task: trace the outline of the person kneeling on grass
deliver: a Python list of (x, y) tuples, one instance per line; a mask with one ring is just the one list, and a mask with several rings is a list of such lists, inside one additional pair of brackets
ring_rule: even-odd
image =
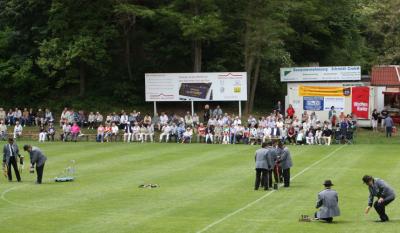
[[(392, 202), (395, 198), (395, 194), (393, 189), (384, 181), (382, 179), (376, 178), (371, 177), (373, 176), (365, 175), (362, 179), (363, 181), (368, 187), (370, 193), (368, 202), (368, 206), (365, 210), (365, 214), (368, 214), (369, 211), (372, 206), (373, 205), (377, 213), (379, 214), (380, 218), (379, 222), (384, 222), (389, 221), (389, 219), (385, 212), (385, 206)], [(373, 204), (373, 200), (375, 196), (379, 199)]]
[(333, 222), (333, 217), (340, 216), (340, 210), (338, 206), (338, 195), (336, 191), (330, 188), (334, 185), (332, 184), (331, 180), (326, 180), (323, 185), (325, 186), (325, 190), (321, 191), (318, 195), (318, 198), (316, 208), (320, 210), (315, 213), (315, 219), (318, 220), (323, 220), (329, 223)]

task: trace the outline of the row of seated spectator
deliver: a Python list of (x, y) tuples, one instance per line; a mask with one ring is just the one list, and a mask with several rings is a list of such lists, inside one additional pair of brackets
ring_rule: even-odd
[(48, 109), (47, 108), (43, 111), (40, 107), (37, 111), (30, 107), (29, 111), (27, 107), (22, 110), (18, 108), (12, 109), (11, 109), (7, 112), (2, 108), (0, 108), (0, 121), (1, 121), (6, 125), (11, 126), (16, 125), (17, 121), (20, 125), (25, 126), (38, 126), (46, 124), (51, 123), (54, 121), (53, 113)]
[[(147, 113), (143, 118), (139, 112), (133, 111), (129, 114), (122, 110), (120, 113), (110, 113), (105, 118), (98, 112), (89, 114), (87, 119), (83, 111), (76, 112), (71, 109), (65, 108), (60, 119), (61, 132), (59, 137), (64, 141), (76, 141), (83, 135), (81, 128), (97, 129), (96, 140), (100, 142), (122, 141), (129, 142), (135, 141), (142, 142), (154, 142), (155, 133), (159, 134), (159, 142), (173, 141), (178, 142), (192, 142), (194, 137), (199, 142), (229, 144), (235, 144), (239, 143), (250, 144), (262, 143), (268, 140), (280, 140), (285, 143), (300, 144), (330, 144), (333, 134), (336, 142), (339, 137), (348, 140), (351, 130), (354, 126), (354, 120), (347, 117), (341, 119), (337, 125), (332, 125), (330, 121), (320, 122), (315, 113), (308, 115), (305, 111), (299, 120), (296, 115), (289, 115), (285, 118), (279, 111), (275, 111), (268, 115), (256, 118), (251, 114), (243, 124), (241, 118), (232, 114), (224, 113), (218, 105), (212, 112), (208, 106), (205, 110), (202, 123), (197, 114), (191, 115), (189, 111), (182, 117), (175, 114), (166, 115), (165, 111), (152, 117)], [(56, 130), (50, 120), (47, 124), (41, 124), (39, 141), (54, 140)], [(5, 124), (0, 122), (0, 133)], [(332, 133), (332, 129), (336, 133), (339, 128), (340, 134)], [(13, 135), (18, 135), (18, 131)]]

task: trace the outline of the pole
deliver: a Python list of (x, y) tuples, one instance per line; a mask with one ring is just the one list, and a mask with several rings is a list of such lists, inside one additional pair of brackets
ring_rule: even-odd
[(194, 102), (192, 99), (191, 104), (191, 113), (193, 117), (194, 114)]
[(157, 113), (157, 105), (155, 100), (154, 103), (154, 117)]
[(239, 118), (243, 117), (242, 116), (241, 102), (242, 101), (238, 101), (239, 107)]

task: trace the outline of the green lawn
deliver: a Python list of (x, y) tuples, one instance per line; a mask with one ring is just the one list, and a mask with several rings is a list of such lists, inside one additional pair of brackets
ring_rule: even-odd
[[(72, 143), (44, 143), (39, 145), (48, 157), (45, 169), (44, 185), (34, 185), (35, 175), (30, 175), (26, 169), (23, 173), (23, 183), (8, 183), (3, 177), (0, 181), (0, 232), (14, 233), (77, 232), (172, 232), (240, 232), (396, 232), (400, 223), (400, 211), (398, 199), (388, 206), (387, 212), (392, 221), (385, 223), (374, 223), (378, 216), (373, 209), (367, 217), (362, 213), (367, 204), (368, 192), (367, 187), (360, 182), (363, 175), (368, 174), (385, 179), (396, 190), (400, 190), (399, 172), (400, 168), (400, 137), (395, 137), (388, 140), (381, 135), (363, 132), (358, 135), (355, 145), (333, 146), (300, 146), (290, 147), (295, 165), (292, 170), (292, 188), (266, 192), (253, 190), (254, 174), (254, 152), (259, 146), (232, 145), (176, 144), (127, 144), (117, 143), (101, 144), (92, 142)], [(335, 225), (316, 222), (306, 223), (297, 221), (300, 215), (313, 213), (317, 193), (323, 188), (321, 184), (326, 179), (332, 179), (339, 194), (342, 216), (335, 219)], [(76, 160), (77, 180), (71, 183), (56, 183), (52, 181), (69, 163), (72, 159)], [(141, 189), (137, 186), (144, 183), (157, 183), (161, 187), (156, 189)], [(24, 142), (19, 142), (21, 148)]]

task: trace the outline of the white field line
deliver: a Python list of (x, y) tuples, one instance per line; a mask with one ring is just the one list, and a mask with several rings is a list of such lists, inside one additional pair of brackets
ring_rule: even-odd
[[(253, 201), (242, 207), (230, 213), (216, 221), (213, 222), (197, 232), (197, 233), (201, 233), (206, 231), (218, 224), (235, 215), (250, 207), (264, 199), (274, 193), (277, 190), (272, 190), (254, 201)], [(313, 167), (330, 157), (342, 148), (345, 146), (343, 145), (342, 145), (319, 160), (315, 162), (298, 173), (291, 178), (291, 180), (293, 180), (297, 177), (301, 175)], [(282, 186), (282, 185), (283, 184), (279, 185)]]

